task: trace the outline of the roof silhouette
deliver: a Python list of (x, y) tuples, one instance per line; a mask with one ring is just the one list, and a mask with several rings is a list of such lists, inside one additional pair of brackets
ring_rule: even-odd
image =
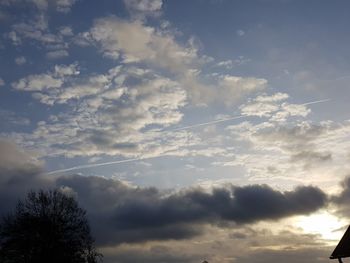
[(330, 259), (337, 259), (341, 258), (350, 257), (350, 226), (349, 226), (343, 236), (334, 250), (330, 257)]

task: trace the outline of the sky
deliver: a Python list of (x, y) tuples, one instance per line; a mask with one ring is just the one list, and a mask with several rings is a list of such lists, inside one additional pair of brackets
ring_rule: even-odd
[(350, 2), (345, 0), (194, 0), (188, 1), (158, 0), (0, 0), (0, 214), (5, 214), (31, 189), (56, 188), (76, 198), (87, 211), (97, 246), (107, 263), (151, 262), (155, 263), (236, 262), (329, 262), (329, 256), (348, 225), (350, 216), (350, 123), (348, 107), (350, 71), (350, 18), (348, 14)]

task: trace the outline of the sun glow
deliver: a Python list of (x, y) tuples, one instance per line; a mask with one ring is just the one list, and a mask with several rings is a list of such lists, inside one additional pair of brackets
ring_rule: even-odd
[(345, 221), (338, 218), (337, 217), (326, 212), (321, 212), (319, 213), (313, 214), (309, 216), (304, 216), (298, 217), (297, 221), (295, 225), (303, 230), (304, 232), (312, 234), (318, 234), (324, 239), (337, 241), (340, 240), (346, 229), (343, 229), (344, 226), (347, 226), (348, 222)]

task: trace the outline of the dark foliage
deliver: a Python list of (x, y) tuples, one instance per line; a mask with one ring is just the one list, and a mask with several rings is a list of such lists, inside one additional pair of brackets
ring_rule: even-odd
[(0, 262), (5, 263), (49, 263), (47, 262), (56, 263), (94, 263), (100, 261), (101, 255), (96, 252), (87, 219), (85, 210), (79, 207), (74, 198), (67, 196), (59, 191), (55, 190), (51, 191), (42, 191), (36, 192), (30, 192), (24, 201), (19, 201), (14, 212), (3, 219), (0, 224)]

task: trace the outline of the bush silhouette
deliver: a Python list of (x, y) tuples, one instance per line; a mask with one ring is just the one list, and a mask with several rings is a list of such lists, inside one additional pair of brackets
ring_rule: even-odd
[(96, 252), (87, 219), (85, 210), (79, 207), (75, 199), (64, 194), (57, 190), (47, 191), (42, 190), (38, 192), (30, 192), (23, 201), (19, 201), (14, 212), (3, 218), (0, 224), (0, 262), (5, 263), (49, 263), (94, 263), (99, 261), (102, 256)]

